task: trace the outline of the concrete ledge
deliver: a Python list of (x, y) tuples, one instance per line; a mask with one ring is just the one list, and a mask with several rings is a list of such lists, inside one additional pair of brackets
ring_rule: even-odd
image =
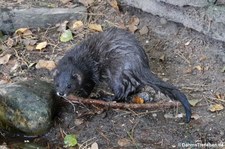
[[(198, 6), (202, 7), (193, 7), (196, 6), (192, 3), (189, 3), (193, 5), (193, 6), (184, 7), (180, 7), (186, 5), (187, 1), (194, 1), (190, 0), (179, 0), (179, 2), (175, 0), (137, 0), (139, 1), (133, 0), (121, 0), (121, 2), (127, 5), (135, 7), (141, 9), (146, 12), (163, 17), (171, 21), (175, 22), (180, 23), (189, 28), (191, 28), (208, 36), (218, 40), (225, 41), (225, 7), (224, 5), (220, 5), (218, 6), (213, 3), (207, 2), (210, 0), (204, 0), (198, 1)], [(202, 1), (201, 6), (200, 4)]]
[(77, 7), (73, 8), (40, 8), (20, 9), (15, 9), (9, 10), (11, 9), (0, 9), (0, 30), (4, 31), (5, 32), (12, 32), (19, 28), (24, 27), (29, 27), (33, 28), (40, 27), (47, 27), (63, 21), (66, 20), (73, 20), (77, 19), (79, 20), (85, 18), (86, 18), (86, 8), (84, 7)]

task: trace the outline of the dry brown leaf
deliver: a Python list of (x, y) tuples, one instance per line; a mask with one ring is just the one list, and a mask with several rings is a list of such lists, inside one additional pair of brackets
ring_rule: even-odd
[(27, 46), (28, 45), (32, 45), (32, 46), (36, 44), (37, 42), (37, 40), (29, 39), (23, 39), (22, 42), (23, 40), (23, 44)]
[(133, 16), (129, 22), (129, 23), (128, 27), (131, 32), (133, 33), (138, 29), (137, 26), (138, 25), (140, 21), (139, 18), (138, 18), (134, 16)]
[(35, 69), (45, 68), (51, 71), (52, 70), (56, 67), (56, 65), (54, 61), (46, 60), (39, 60), (35, 67), (37, 68)]
[(25, 37), (31, 37), (32, 33), (29, 29), (27, 30), (25, 30), (23, 34), (23, 37), (27, 36)]
[(31, 30), (30, 30), (27, 28), (19, 28), (21, 29), (17, 29), (15, 32), (15, 34), (19, 35), (23, 37), (31, 37), (32, 33)]
[(10, 49), (14, 44), (14, 40), (13, 39), (9, 37), (7, 40), (6, 44)]
[(118, 4), (116, 0), (108, 0), (108, 2), (115, 10), (119, 10)]
[(160, 56), (159, 60), (163, 62), (165, 61), (165, 54), (164, 54)]
[(26, 49), (29, 51), (32, 51), (36, 48), (32, 45), (26, 45)]
[(62, 32), (64, 32), (67, 28), (67, 23), (70, 21), (65, 21), (61, 23), (56, 25), (58, 27), (57, 31)]
[(78, 126), (84, 123), (84, 120), (82, 119), (75, 119), (74, 123), (77, 127)]
[(198, 66), (194, 66), (194, 69), (196, 69), (200, 71), (204, 70), (203, 69), (199, 64)]
[(198, 102), (199, 103), (201, 100), (199, 99), (193, 99), (189, 100), (189, 102), (191, 105), (192, 106), (196, 106)]
[(135, 25), (135, 26), (139, 25), (140, 21), (138, 17), (134, 16), (133, 16), (129, 22), (129, 25)]
[(77, 21), (73, 22), (71, 29), (76, 30), (77, 30), (83, 27), (84, 25), (82, 21)]
[(139, 31), (140, 35), (144, 35), (148, 33), (148, 27), (147, 26), (143, 26)]
[(220, 111), (224, 109), (223, 105), (219, 104), (213, 104), (215, 105), (211, 105), (209, 108), (209, 111), (213, 112)]
[(139, 104), (143, 104), (144, 103), (144, 99), (138, 96), (135, 96), (132, 100), (133, 103)]
[(132, 143), (131, 142), (129, 139), (123, 138), (124, 139), (119, 139), (118, 142), (117, 142), (119, 146), (123, 147), (128, 146)]
[(88, 27), (89, 29), (94, 30), (99, 32), (103, 32), (101, 25), (97, 24), (89, 24)]
[(138, 26), (130, 25), (128, 27), (130, 32), (134, 33), (138, 28), (136, 27)]
[(79, 0), (79, 2), (83, 4), (85, 6), (89, 6), (95, 1), (93, 0)]
[(61, 3), (65, 4), (71, 1), (72, 0), (60, 0)]
[(91, 145), (90, 149), (98, 149), (98, 144), (95, 142)]
[(185, 43), (185, 46), (188, 46), (192, 40), (193, 39), (189, 40), (189, 41)]
[(3, 64), (7, 64), (11, 56), (11, 54), (7, 54), (1, 57), (0, 58), (0, 65)]
[(16, 30), (15, 33), (18, 34), (22, 34), (27, 30), (29, 29), (27, 28), (20, 28)]
[(191, 119), (192, 118), (195, 120), (199, 119), (201, 116), (199, 116), (199, 115), (194, 113), (194, 114), (191, 115)]
[(0, 85), (9, 83), (9, 80), (1, 80), (0, 78)]
[(35, 49), (40, 50), (41, 50), (47, 46), (47, 42), (45, 41), (43, 42), (38, 43)]

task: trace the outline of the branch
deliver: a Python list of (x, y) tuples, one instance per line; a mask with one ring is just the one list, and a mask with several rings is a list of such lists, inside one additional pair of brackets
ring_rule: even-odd
[(78, 97), (73, 95), (70, 95), (66, 97), (66, 99), (73, 103), (81, 103), (91, 105), (93, 104), (96, 105), (104, 106), (110, 108), (128, 109), (147, 109), (151, 110), (162, 109), (168, 109), (174, 107), (176, 107), (182, 105), (178, 102), (161, 102), (151, 103), (139, 104), (127, 103), (123, 103), (112, 101), (106, 101), (108, 102), (101, 100), (91, 99)]

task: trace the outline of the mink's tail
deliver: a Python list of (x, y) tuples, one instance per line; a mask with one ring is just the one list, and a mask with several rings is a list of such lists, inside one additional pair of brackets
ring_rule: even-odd
[(190, 122), (191, 118), (191, 113), (192, 115), (190, 103), (188, 102), (187, 98), (184, 93), (183, 93), (178, 89), (174, 86), (168, 83), (163, 81), (156, 76), (156, 75), (149, 71), (144, 71), (148, 73), (146, 74), (144, 74), (144, 78), (145, 78), (143, 83), (152, 87), (154, 90), (159, 91), (168, 96), (172, 99), (180, 101), (182, 105), (184, 108), (186, 115), (186, 121), (187, 123)]

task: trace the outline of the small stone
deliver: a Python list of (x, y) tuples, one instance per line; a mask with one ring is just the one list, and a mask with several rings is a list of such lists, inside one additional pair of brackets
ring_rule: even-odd
[(163, 25), (167, 24), (167, 20), (164, 18), (160, 18), (160, 23)]

